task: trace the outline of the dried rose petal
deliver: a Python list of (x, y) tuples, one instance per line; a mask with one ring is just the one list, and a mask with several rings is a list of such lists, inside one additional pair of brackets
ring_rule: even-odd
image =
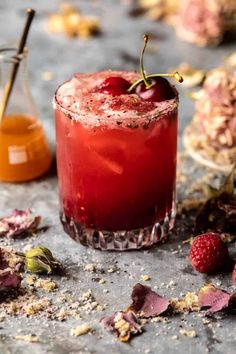
[(22, 278), (19, 272), (22, 267), (24, 263), (21, 257), (17, 256), (17, 255), (14, 250), (12, 250), (4, 248), (0, 248), (0, 291), (3, 291), (19, 287), (21, 283)]
[(4, 270), (9, 268), (17, 272), (21, 270), (21, 269), (24, 265), (24, 261), (23, 261), (22, 257), (18, 256), (14, 250), (6, 248), (0, 248), (0, 270)]
[(199, 296), (199, 301), (201, 308), (207, 308), (209, 313), (214, 313), (222, 310), (226, 308), (228, 308), (231, 297), (231, 295), (225, 291), (217, 288), (212, 284), (209, 284), (200, 289)]
[(21, 283), (22, 278), (21, 275), (10, 268), (8, 268), (4, 270), (0, 270), (0, 291), (3, 291), (19, 287)]
[(36, 231), (41, 221), (41, 217), (39, 216), (34, 216), (32, 215), (32, 211), (30, 209), (22, 210), (14, 209), (11, 215), (7, 217), (0, 218), (0, 237), (6, 237), (10, 238), (21, 237), (31, 234)]
[(103, 328), (108, 331), (113, 331), (114, 329), (114, 320), (116, 313), (114, 313), (114, 314), (110, 316), (106, 316), (101, 319), (100, 322)]
[(103, 327), (105, 329), (112, 332), (116, 332), (119, 341), (128, 341), (131, 335), (136, 334), (142, 332), (142, 326), (138, 322), (136, 314), (140, 317), (150, 317), (157, 316), (161, 314), (166, 311), (169, 305), (170, 301), (167, 299), (160, 296), (150, 288), (142, 285), (138, 283), (134, 286), (131, 297), (133, 302), (126, 312), (117, 312), (111, 316), (107, 316), (101, 319), (101, 324)]
[(130, 305), (130, 309), (142, 317), (152, 317), (157, 316), (165, 312), (167, 309), (170, 303), (169, 299), (162, 297), (152, 290), (151, 289), (150, 287), (143, 285), (139, 283), (134, 286), (131, 297), (133, 302), (131, 306)]
[(108, 331), (115, 332), (116, 332), (119, 341), (126, 341), (130, 340), (131, 335), (137, 334), (142, 332), (142, 327), (143, 326), (139, 325), (136, 315), (131, 311), (127, 311), (129, 312), (117, 312), (110, 316), (106, 316), (101, 319), (101, 324), (104, 329)]

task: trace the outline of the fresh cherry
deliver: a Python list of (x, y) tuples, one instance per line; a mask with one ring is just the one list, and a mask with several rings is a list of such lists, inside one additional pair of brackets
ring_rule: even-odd
[(135, 92), (142, 100), (152, 102), (160, 102), (166, 100), (172, 99), (176, 97), (176, 93), (172, 86), (170, 84), (168, 80), (162, 77), (153, 77), (155, 78), (148, 79), (149, 87), (148, 89), (143, 81), (136, 86), (135, 91)]
[(101, 85), (100, 87), (100, 91), (104, 93), (113, 95), (114, 96), (125, 94), (129, 93), (128, 92), (129, 87), (131, 86), (129, 82), (125, 79), (121, 77), (115, 76), (113, 77), (109, 77), (106, 79), (104, 81)]
[(147, 44), (148, 40), (148, 36), (144, 34), (144, 45), (140, 57), (140, 67), (141, 79), (137, 81), (128, 89), (128, 93), (132, 93), (135, 92), (142, 100), (152, 102), (159, 102), (175, 98), (177, 93), (174, 89), (170, 84), (169, 81), (164, 78), (164, 76), (171, 77), (175, 78), (178, 82), (183, 82), (182, 76), (177, 72), (170, 74), (158, 74), (146, 75), (144, 69), (144, 54)]

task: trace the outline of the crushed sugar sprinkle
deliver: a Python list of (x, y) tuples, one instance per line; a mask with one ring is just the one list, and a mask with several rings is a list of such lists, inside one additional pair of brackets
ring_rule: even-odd
[(149, 275), (145, 274), (146, 275), (141, 275), (141, 280), (146, 281), (144, 282), (151, 280), (151, 277)]
[(45, 298), (43, 299), (39, 299), (28, 304), (24, 307), (24, 308), (26, 315), (31, 316), (36, 314), (42, 311), (43, 311), (49, 307), (51, 302), (50, 301), (49, 299)]
[(37, 336), (33, 334), (30, 334), (26, 335), (16, 335), (14, 338), (17, 340), (28, 342), (32, 343), (39, 342), (39, 340)]
[(194, 338), (197, 337), (197, 334), (195, 330), (190, 330), (182, 329), (178, 332), (182, 335), (190, 338)]
[(176, 335), (174, 335), (170, 338), (173, 340), (178, 340), (180, 338)]
[(51, 278), (45, 279), (36, 277), (38, 276), (30, 275), (26, 280), (27, 284), (31, 286), (35, 286), (37, 288), (41, 288), (49, 292), (51, 292), (57, 289), (57, 285)]
[(93, 263), (89, 263), (85, 265), (84, 270), (84, 271), (91, 272), (95, 272), (96, 270), (96, 265)]
[(175, 313), (197, 312), (201, 311), (200, 310), (200, 308), (198, 296), (196, 293), (192, 292), (187, 292), (185, 296), (181, 299), (175, 299), (175, 298), (171, 300), (171, 305)]
[(75, 336), (75, 337), (79, 336), (84, 335), (92, 331), (92, 327), (88, 324), (83, 324), (81, 325), (71, 329), (70, 334), (71, 336)]
[(110, 268), (106, 271), (109, 273), (113, 273), (117, 270), (116, 269), (111, 267), (112, 268)]

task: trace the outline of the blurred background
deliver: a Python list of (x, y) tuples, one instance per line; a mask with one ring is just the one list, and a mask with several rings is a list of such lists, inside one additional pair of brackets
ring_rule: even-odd
[[(182, 137), (183, 130), (192, 120), (195, 110), (194, 98), (210, 69), (221, 66), (231, 66), (221, 90), (216, 90), (218, 102), (216, 114), (206, 115), (205, 123), (218, 117), (218, 109), (225, 108), (225, 88), (228, 94), (226, 122), (231, 121), (231, 131), (234, 136), (232, 155), (235, 161), (236, 101), (236, 76), (232, 75), (236, 68), (236, 0), (71, 0), (67, 2), (56, 0), (0, 0), (0, 44), (15, 43), (19, 40), (25, 22), (27, 6), (36, 9), (36, 16), (31, 27), (27, 44), (29, 51), (29, 75), (30, 87), (39, 112), (39, 116), (52, 147), (55, 152), (55, 136), (52, 100), (58, 85), (69, 79), (76, 72), (92, 72), (109, 69), (124, 70), (139, 70), (139, 58), (143, 45), (142, 34), (147, 33), (150, 39), (145, 56), (145, 68), (148, 73), (158, 73), (171, 72), (178, 69), (185, 79), (184, 83), (177, 85), (180, 95), (179, 130), (179, 149), (183, 150)], [(21, 251), (38, 244), (48, 247), (62, 263), (66, 270), (66, 276), (55, 278), (60, 291), (45, 295), (32, 286), (32, 290), (39, 301), (46, 296), (52, 300), (49, 304), (49, 314), (56, 310), (64, 309), (64, 300), (58, 296), (68, 294), (79, 296), (91, 288), (99, 304), (103, 304), (107, 314), (127, 307), (134, 282), (139, 281), (142, 273), (150, 277), (148, 285), (159, 288), (162, 295), (179, 297), (190, 291), (196, 291), (207, 281), (235, 291), (235, 286), (225, 274), (216, 277), (196, 276), (187, 261), (188, 244), (194, 218), (180, 215), (185, 206), (180, 204), (179, 221), (169, 243), (150, 251), (122, 253), (104, 253), (76, 246), (62, 231), (58, 216), (57, 179), (54, 168), (52, 174), (27, 184), (12, 184), (0, 183), (0, 215), (8, 215), (13, 208), (32, 208), (43, 220), (43, 226), (50, 227), (38, 236), (17, 241), (2, 238), (1, 245), (10, 245)], [(82, 312), (82, 319), (88, 318), (95, 327), (95, 334), (79, 339), (69, 335), (71, 328), (79, 324), (76, 318), (58, 321), (46, 313), (37, 317), (15, 313), (25, 300), (25, 296), (17, 298), (5, 323), (1, 323), (0, 354), (81, 353), (157, 353), (235, 353), (235, 317), (224, 317), (222, 324), (214, 317), (206, 319), (192, 312), (185, 320), (185, 314), (173, 317), (170, 324), (164, 318), (164, 323), (148, 324), (144, 334), (126, 346), (110, 336), (103, 333), (100, 324), (101, 312)], [(189, 208), (199, 202), (196, 198), (201, 186), (204, 193), (210, 188), (204, 188), (214, 176), (202, 169), (189, 158), (177, 175), (177, 189), (181, 201), (185, 201)], [(212, 86), (208, 87), (199, 105), (198, 116), (202, 116), (201, 106), (205, 106), (209, 103), (215, 108), (215, 96), (211, 101)], [(107, 279), (104, 291), (95, 272), (84, 273), (85, 265), (98, 264), (98, 277), (103, 276)], [(27, 343), (32, 340), (23, 334), (36, 333), (40, 343)], [(196, 338), (186, 338), (185, 327), (192, 333), (197, 329)], [(226, 143), (220, 141), (214, 158)], [(24, 336), (16, 343), (16, 334)], [(193, 129), (196, 137), (204, 135)], [(235, 243), (231, 247), (235, 254)], [(185, 240), (183, 248), (180, 240)], [(89, 301), (95, 301), (92, 295)], [(212, 151), (212, 140), (209, 145)]]

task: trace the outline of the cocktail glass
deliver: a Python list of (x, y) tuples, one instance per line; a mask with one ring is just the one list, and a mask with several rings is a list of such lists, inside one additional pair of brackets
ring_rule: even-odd
[(102, 94), (91, 88), (92, 83), (101, 80), (110, 75), (119, 75), (126, 78), (133, 78), (138, 74), (126, 72), (102, 72), (102, 73), (74, 75), (72, 88), (69, 81), (60, 86), (54, 97), (57, 149), (57, 163), (59, 183), (60, 211), (60, 217), (65, 231), (75, 240), (86, 246), (106, 250), (122, 250), (137, 249), (150, 246), (164, 240), (173, 225), (175, 213), (175, 191), (177, 136), (178, 95), (173, 99), (156, 103), (154, 108), (150, 110), (148, 104), (140, 102), (134, 110), (136, 95), (124, 95), (116, 97)]

